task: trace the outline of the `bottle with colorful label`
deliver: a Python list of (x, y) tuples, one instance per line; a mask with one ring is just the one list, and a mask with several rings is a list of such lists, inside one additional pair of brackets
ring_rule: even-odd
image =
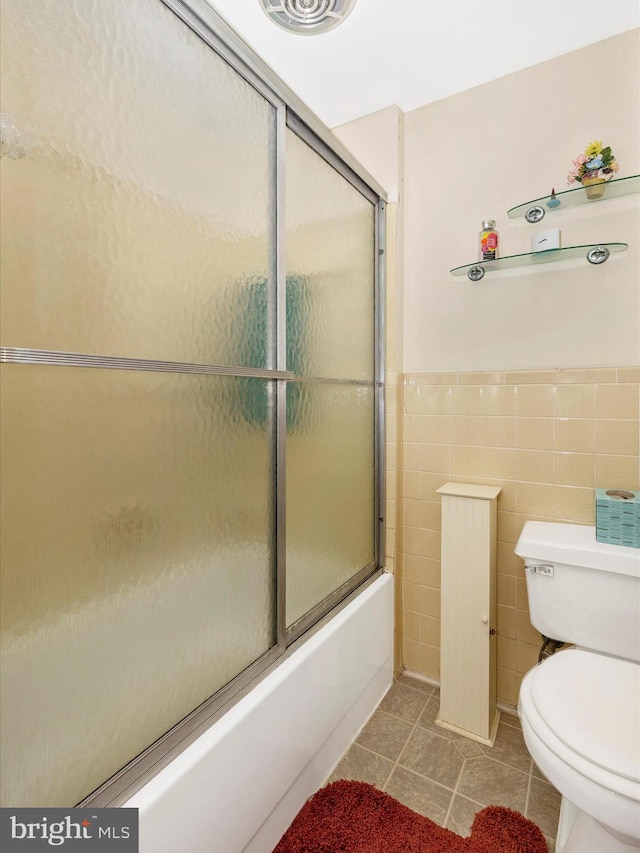
[(499, 257), (498, 250), (499, 236), (495, 226), (495, 220), (486, 220), (482, 222), (482, 229), (479, 235), (479, 261), (495, 260)]

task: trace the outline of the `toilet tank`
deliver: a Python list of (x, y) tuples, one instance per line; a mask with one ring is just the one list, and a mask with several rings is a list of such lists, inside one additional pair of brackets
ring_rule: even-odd
[(594, 526), (526, 521), (514, 552), (524, 560), (531, 624), (545, 636), (590, 649), (640, 662), (640, 554), (636, 549), (596, 542)]

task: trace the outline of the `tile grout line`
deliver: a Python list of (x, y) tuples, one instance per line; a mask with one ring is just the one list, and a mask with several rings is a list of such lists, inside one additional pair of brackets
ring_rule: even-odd
[[(557, 380), (553, 387), (552, 398), (552, 434), (551, 438), (552, 448), (552, 476), (553, 488), (555, 488), (557, 477), (558, 450), (556, 448), (557, 423), (556, 419), (557, 415), (557, 403), (558, 383)], [(555, 519), (555, 508), (552, 503), (552, 510)], [(552, 490), (552, 502), (554, 499), (554, 494)]]
[(411, 730), (408, 735), (388, 775), (382, 788), (383, 793), (395, 770), (396, 769), (409, 741), (418, 725), (418, 721), (425, 709), (433, 694), (432, 692), (427, 698), (414, 723)]
[(447, 827), (448, 822), (452, 811), (453, 805), (464, 770), (466, 766), (467, 757), (463, 757), (463, 761), (454, 787), (453, 792), (446, 815), (444, 820), (443, 827)]
[(529, 808), (531, 788), (532, 776), (533, 758), (531, 760), (528, 777), (527, 788), (523, 813), (526, 818), (527, 814)]
[[(453, 789), (449, 788), (436, 780), (408, 768), (407, 770), (437, 786), (449, 791), (451, 795), (449, 803), (442, 826), (442, 828), (445, 828), (451, 812), (453, 804), (467, 759), (463, 756), (462, 764), (455, 785)], [(421, 715), (419, 715), (418, 719), (414, 725), (411, 732), (408, 737), (385, 783), (383, 790), (387, 785), (391, 778), (395, 770), (400, 765), (400, 760), (413, 733), (418, 726), (418, 721)], [(455, 745), (455, 741), (447, 738), (442, 738), (453, 745)], [(421, 713), (425, 712), (423, 708)], [(433, 694), (428, 698), (432, 698)]]
[[(464, 762), (477, 759), (484, 758), (488, 759), (501, 767), (511, 770), (526, 776), (530, 775), (528, 771), (521, 770), (516, 764), (511, 764), (506, 761), (496, 758), (492, 755), (485, 753), (478, 755), (467, 757), (461, 754)], [(442, 783), (416, 770), (409, 770), (413, 773), (428, 781), (450, 790), (452, 790)], [(419, 727), (432, 736), (437, 737), (446, 742), (455, 745), (457, 741), (439, 735), (416, 724), (414, 728)], [(403, 749), (396, 763), (399, 763), (404, 747)], [(385, 756), (380, 756), (386, 758), (390, 761), (392, 760)], [(369, 749), (370, 752), (376, 752), (373, 750)], [(380, 753), (376, 753), (374, 754), (381, 755)], [(409, 736), (413, 733), (413, 729)], [(550, 785), (552, 783), (546, 783)], [(471, 799), (469, 796), (467, 799)]]
[(346, 752), (343, 757), (344, 758), (353, 747), (356, 746), (377, 757), (382, 758), (389, 762), (389, 763), (393, 763), (391, 759), (374, 750), (370, 747), (364, 745), (357, 741), (354, 741)]
[[(393, 718), (409, 724), (411, 727), (395, 761), (369, 747), (359, 744), (366, 752), (384, 759), (390, 762), (391, 766), (389, 771), (380, 790), (385, 792), (397, 768), (402, 767), (412, 774), (438, 787), (450, 795), (448, 805), (442, 826), (446, 828), (452, 816), (454, 804), (469, 757), (462, 755), (463, 760), (454, 786), (451, 788), (417, 771), (404, 766), (401, 762), (410, 740), (417, 728), (424, 728), (419, 722), (426, 707), (434, 696), (434, 686), (429, 694), (407, 685), (403, 685), (413, 691), (423, 693), (424, 701), (414, 723), (388, 711), (383, 712)], [(518, 766), (496, 758), (483, 751), (482, 755), (477, 758), (490, 758), (491, 762), (527, 776), (527, 784), (522, 812), (526, 817), (531, 805), (534, 762), (530, 759), (528, 771), (520, 770)], [(456, 739), (440, 738), (456, 746)], [(430, 734), (438, 737), (437, 733), (424, 729)], [(463, 797), (473, 803), (477, 802), (469, 797)], [(555, 839), (551, 836), (546, 837), (555, 843)], [(476, 804), (482, 809), (482, 803)]]
[[(451, 738), (433, 731), (424, 726), (420, 725), (419, 721), (421, 714), (415, 724), (406, 719), (388, 711), (382, 711), (387, 715), (413, 726), (412, 730), (409, 734), (407, 739), (411, 737), (415, 728), (421, 728), (429, 734), (444, 741), (455, 745), (460, 740), (465, 741), (469, 739), (464, 737), (458, 738)], [(528, 775), (529, 771), (523, 770), (517, 765), (484, 752), (480, 755), (470, 757), (477, 758), (485, 757), (498, 764), (509, 769), (518, 771), (524, 775)], [(443, 784), (438, 782), (430, 777), (413, 770), (411, 772), (437, 784)], [(365, 747), (370, 751), (385, 758), (390, 761), (392, 760), (370, 748)], [(521, 729), (515, 726), (510, 726), (510, 728), (521, 733)], [(397, 764), (404, 750), (404, 746), (396, 762)], [(463, 755), (463, 761), (468, 760), (468, 757)], [(429, 698), (433, 698), (433, 693)]]

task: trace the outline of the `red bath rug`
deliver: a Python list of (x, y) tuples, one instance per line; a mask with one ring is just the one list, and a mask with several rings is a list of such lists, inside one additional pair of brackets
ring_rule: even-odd
[(545, 839), (537, 826), (517, 812), (498, 806), (486, 807), (475, 816), (470, 838), (464, 838), (418, 814), (369, 784), (355, 781), (337, 781), (320, 790), (306, 803), (272, 853), (548, 853)]

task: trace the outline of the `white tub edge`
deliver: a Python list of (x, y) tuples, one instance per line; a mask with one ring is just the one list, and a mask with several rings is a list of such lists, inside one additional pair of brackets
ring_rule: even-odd
[(212, 853), (270, 853), (305, 801), (320, 787), (391, 685), (393, 672), (393, 575), (383, 574), (344, 608), (124, 805), (140, 809), (140, 853)]

